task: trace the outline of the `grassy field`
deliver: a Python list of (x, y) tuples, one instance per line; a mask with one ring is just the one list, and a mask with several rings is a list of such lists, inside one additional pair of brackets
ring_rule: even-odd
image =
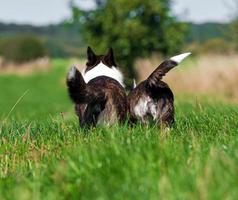
[(126, 125), (119, 127), (100, 127), (87, 131), (79, 128), (77, 119), (74, 113), (73, 106), (67, 97), (65, 85), (65, 75), (69, 62), (62, 60), (53, 60), (53, 68), (49, 71), (23, 77), (19, 77), (15, 75), (0, 75), (0, 199), (105, 199), (238, 199), (238, 189), (238, 106), (217, 101), (213, 101), (209, 98), (192, 96), (176, 96), (176, 125), (169, 131), (165, 132), (156, 127), (143, 127), (139, 125), (130, 128)]

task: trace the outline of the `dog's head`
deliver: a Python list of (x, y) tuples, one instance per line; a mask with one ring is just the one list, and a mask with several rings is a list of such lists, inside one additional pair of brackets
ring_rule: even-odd
[(89, 47), (88, 46), (87, 53), (87, 60), (86, 67), (83, 71), (83, 76), (86, 83), (95, 78), (101, 76), (106, 76), (112, 78), (117, 81), (123, 86), (124, 86), (123, 81), (123, 76), (121, 72), (117, 69), (117, 65), (114, 58), (114, 54), (112, 48), (109, 49), (106, 55), (96, 55), (93, 50)]

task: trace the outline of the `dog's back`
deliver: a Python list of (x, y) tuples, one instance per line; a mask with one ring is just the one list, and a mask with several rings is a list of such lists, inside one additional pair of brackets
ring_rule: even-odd
[[(125, 120), (127, 110), (126, 109), (126, 95), (123, 87), (115, 80), (109, 77), (104, 76), (100, 76), (90, 81), (87, 85), (90, 90), (97, 92), (100, 90), (104, 95), (104, 99), (101, 101), (96, 101), (96, 103), (94, 103), (88, 104), (87, 109), (88, 110), (84, 113), (85, 117), (85, 119), (89, 118), (90, 119), (88, 120), (93, 119), (93, 124), (114, 124), (118, 122), (121, 122)], [(92, 115), (93, 113), (93, 116), (89, 116)]]

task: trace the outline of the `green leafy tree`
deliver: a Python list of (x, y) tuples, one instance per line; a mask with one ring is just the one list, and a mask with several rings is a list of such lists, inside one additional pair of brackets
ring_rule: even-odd
[(186, 29), (186, 25), (182, 23), (178, 23), (175, 17), (171, 13), (171, 0), (95, 0), (95, 7), (90, 10), (85, 10), (72, 3), (73, 23), (79, 25), (83, 34), (86, 43), (91, 46), (99, 52), (102, 52), (112, 46), (115, 51), (116, 57), (120, 64), (126, 71), (129, 78), (134, 78), (135, 74), (133, 69), (133, 65), (136, 58), (148, 56), (150, 54), (155, 51), (159, 52), (164, 55), (173, 54), (180, 50), (184, 40)]

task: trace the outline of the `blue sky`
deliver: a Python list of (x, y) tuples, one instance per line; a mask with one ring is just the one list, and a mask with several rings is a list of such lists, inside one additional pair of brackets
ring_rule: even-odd
[[(69, 0), (0, 0), (0, 21), (5, 22), (24, 23), (28, 23), (36, 25), (42, 25), (59, 22), (64, 19), (70, 17)], [(173, 13), (177, 15), (181, 19), (187, 21), (191, 21), (199, 23), (208, 21), (223, 22), (229, 21), (234, 11), (232, 5), (232, 0), (174, 0)], [(92, 6), (92, 0), (76, 0), (77, 3), (86, 8)]]

